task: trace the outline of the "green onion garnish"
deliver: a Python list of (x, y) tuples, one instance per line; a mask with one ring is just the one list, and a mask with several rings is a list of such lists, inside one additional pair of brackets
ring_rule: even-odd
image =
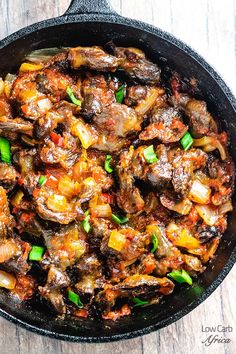
[(139, 298), (136, 297), (131, 300), (136, 304), (132, 307), (136, 307), (145, 305), (149, 303), (148, 301), (144, 301), (139, 299)]
[(75, 97), (73, 92), (71, 88), (69, 86), (66, 91), (69, 97), (73, 104), (74, 103), (76, 105), (81, 106), (81, 100), (79, 100)]
[(47, 179), (46, 176), (40, 176), (39, 179), (38, 183), (40, 184), (38, 185), (42, 185), (41, 186), (45, 183)]
[(38, 246), (33, 245), (31, 250), (29, 254), (29, 260), (34, 261), (41, 261), (42, 258), (44, 253), (44, 247)]
[(145, 159), (148, 163), (153, 163), (157, 161), (158, 161), (158, 159), (156, 153), (155, 154), (154, 149), (153, 145), (152, 145), (148, 147), (143, 150), (143, 154)]
[(110, 165), (110, 164), (112, 157), (111, 155), (106, 155), (105, 163), (104, 167), (105, 169), (108, 173), (112, 173), (113, 171), (113, 169)]
[(190, 133), (188, 131), (180, 140), (180, 142), (184, 150), (188, 150), (191, 146), (193, 143), (193, 139)]
[(79, 308), (83, 308), (83, 304), (80, 299), (79, 295), (74, 292), (70, 290), (68, 292), (68, 299), (72, 302)]
[(156, 253), (154, 252), (156, 251), (158, 247), (158, 242), (159, 244), (157, 236), (156, 236), (154, 232), (152, 235), (151, 241), (153, 245), (152, 249), (151, 250), (152, 253)]
[(182, 271), (177, 270), (167, 274), (167, 276), (171, 277), (173, 279), (177, 282), (180, 283), (189, 283), (187, 284), (192, 285), (193, 282), (192, 279), (188, 273), (183, 269), (182, 270)]
[(86, 233), (89, 233), (90, 229), (91, 231), (91, 226), (89, 222), (90, 217), (89, 212), (88, 210), (84, 213), (86, 217), (85, 218), (82, 222), (82, 225)]
[(118, 224), (122, 224), (126, 223), (129, 219), (126, 217), (120, 217), (114, 214), (112, 214), (112, 220)]
[(124, 98), (125, 90), (125, 85), (121, 85), (123, 86), (119, 87), (118, 91), (117, 89), (115, 96), (116, 94), (116, 100), (118, 103), (122, 103)]
[(1, 159), (2, 161), (7, 163), (11, 163), (11, 157), (10, 144), (8, 140), (6, 138), (0, 137), (0, 147)]

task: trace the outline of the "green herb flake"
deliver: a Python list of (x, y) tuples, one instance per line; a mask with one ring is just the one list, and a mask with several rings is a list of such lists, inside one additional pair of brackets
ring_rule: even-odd
[(116, 94), (116, 102), (118, 103), (122, 103), (124, 98), (126, 88), (125, 85), (121, 85), (123, 86), (120, 86), (118, 90), (117, 89), (115, 96)]
[(188, 150), (192, 145), (193, 143), (193, 139), (190, 133), (188, 131), (180, 140), (180, 142), (184, 150)]
[(68, 299), (73, 303), (79, 308), (83, 308), (83, 303), (82, 303), (80, 298), (78, 294), (77, 294), (71, 290), (69, 290), (68, 293)]
[(151, 250), (152, 253), (156, 253), (154, 252), (156, 251), (158, 247), (158, 242), (159, 244), (157, 236), (156, 237), (155, 233), (153, 233), (151, 239), (151, 243), (152, 241), (153, 246)]
[(112, 156), (110, 155), (106, 155), (106, 157), (104, 167), (106, 171), (106, 172), (111, 173), (113, 172), (113, 169), (110, 165), (112, 158)]
[(118, 224), (121, 225), (119, 224), (123, 224), (127, 222), (128, 222), (129, 219), (126, 217), (120, 217), (114, 214), (112, 214), (112, 220)]
[(91, 226), (89, 222), (90, 218), (89, 212), (88, 210), (83, 214), (85, 214), (85, 218), (82, 222), (82, 226), (87, 234), (88, 232), (89, 234), (90, 229), (91, 231)]
[(187, 284), (192, 285), (193, 282), (192, 279), (188, 273), (183, 269), (181, 271), (177, 270), (167, 274), (167, 276), (168, 276), (175, 280), (176, 282), (181, 283), (189, 283)]
[(45, 250), (44, 247), (33, 245), (31, 250), (29, 254), (29, 260), (34, 261), (41, 261)]
[(144, 300), (142, 300), (140, 299), (136, 297), (131, 300), (133, 301), (135, 305), (132, 307), (137, 307), (149, 304), (149, 302)]
[(75, 96), (71, 88), (69, 86), (66, 91), (67, 93), (67, 94), (72, 102), (73, 103), (78, 106), (81, 106), (81, 100), (78, 100)]
[(156, 153), (155, 153), (153, 145), (150, 145), (150, 146), (144, 149), (143, 152), (144, 157), (147, 162), (151, 164), (152, 163), (157, 162), (158, 160)]

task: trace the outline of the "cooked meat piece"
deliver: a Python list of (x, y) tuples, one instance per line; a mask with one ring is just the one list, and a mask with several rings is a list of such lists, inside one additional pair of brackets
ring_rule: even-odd
[(197, 170), (197, 169), (205, 167), (207, 156), (201, 149), (192, 149), (185, 151), (179, 149), (175, 150), (174, 155), (172, 162), (173, 169), (172, 182), (173, 186), (176, 193), (184, 197), (188, 194), (191, 188), (193, 180), (193, 171)]
[(53, 132), (53, 130), (57, 128), (58, 124), (61, 124), (67, 132), (76, 121), (76, 119), (73, 114), (75, 113), (75, 109), (74, 105), (69, 103), (65, 101), (61, 101), (61, 102), (53, 106), (53, 108), (48, 111), (45, 115), (39, 118), (37, 122), (35, 122), (34, 127), (34, 134), (37, 140), (38, 139), (43, 139), (50, 136), (49, 135)]
[(37, 289), (37, 284), (35, 279), (30, 275), (17, 275), (16, 284), (15, 288), (12, 290), (12, 294), (16, 297), (18, 298), (18, 300), (22, 301), (30, 299), (33, 296)]
[(45, 69), (43, 70), (37, 74), (36, 79), (37, 89), (42, 93), (46, 95), (53, 101), (51, 102), (58, 102), (66, 97), (67, 95), (66, 91), (68, 87), (71, 87), (73, 83), (72, 78), (68, 75), (63, 74), (57, 70)]
[(83, 256), (76, 265), (81, 277), (80, 281), (76, 284), (76, 288), (81, 292), (87, 294), (94, 294), (94, 290), (103, 286), (105, 281), (104, 277), (102, 273), (102, 266), (96, 255), (97, 254), (90, 254)]
[(217, 126), (211, 114), (207, 111), (207, 107), (206, 102), (197, 100), (195, 99), (190, 99), (187, 103), (185, 107), (185, 112), (188, 116), (189, 118), (190, 130), (193, 136), (196, 137), (200, 137), (206, 135), (207, 135), (212, 132), (217, 133)]
[(103, 109), (102, 113), (94, 117), (94, 122), (100, 134), (103, 134), (103, 132), (108, 135), (113, 135), (116, 137), (125, 137), (141, 130), (142, 117), (137, 114), (133, 109), (126, 106), (127, 105), (122, 105), (118, 103), (114, 103)]
[(107, 285), (105, 289), (97, 294), (95, 300), (101, 308), (107, 311), (111, 309), (115, 304), (117, 298), (131, 298), (143, 296), (145, 297), (154, 297), (161, 294), (167, 295), (171, 293), (174, 289), (174, 285), (172, 281), (167, 278), (157, 278), (153, 276), (147, 275), (134, 275), (127, 278), (122, 282), (116, 285)]
[(116, 57), (106, 53), (102, 48), (97, 46), (91, 47), (81, 47), (71, 48), (69, 51), (69, 60), (73, 69), (78, 69), (81, 67), (87, 67), (94, 70), (99, 71), (115, 71), (119, 66), (122, 61), (123, 60)]
[(58, 314), (62, 314), (66, 313), (66, 308), (63, 295), (61, 294), (60, 290), (50, 290), (46, 287), (43, 287), (39, 286), (38, 288), (39, 292), (44, 299), (48, 301), (52, 305), (54, 309)]
[(140, 101), (145, 99), (148, 91), (148, 86), (135, 85), (130, 87), (129, 88), (128, 86), (125, 100), (125, 104), (132, 107), (137, 105)]
[(61, 289), (70, 285), (70, 280), (67, 274), (58, 268), (53, 265), (49, 268), (48, 274), (46, 287), (51, 290), (60, 289)]
[(25, 275), (30, 269), (31, 268), (27, 261), (28, 261), (29, 253), (31, 249), (31, 247), (28, 243), (23, 241), (19, 238), (16, 238), (12, 239), (8, 239), (1, 244), (0, 246), (1, 260), (2, 265), (6, 270), (14, 273), (17, 274)]
[(153, 85), (157, 85), (159, 83), (161, 70), (157, 65), (147, 60), (145, 54), (141, 50), (134, 48), (127, 48), (117, 47), (113, 50), (116, 56), (121, 59), (120, 68), (124, 69), (127, 74), (133, 79), (145, 84)]
[(13, 166), (6, 163), (0, 163), (0, 185), (4, 187), (5, 188), (7, 192), (11, 191), (15, 186), (17, 182), (17, 179), (19, 176), (18, 172), (17, 172)]
[(114, 256), (114, 255), (119, 259), (121, 259), (125, 261), (134, 261), (142, 255), (146, 251), (145, 247), (146, 247), (149, 241), (149, 235), (146, 233), (141, 233), (131, 228), (124, 228), (120, 230), (117, 231), (121, 233), (121, 234), (125, 236), (125, 244), (121, 251), (119, 252), (116, 251), (108, 245), (109, 240), (109, 236), (105, 236), (102, 241), (101, 246), (101, 253), (107, 256)]
[(2, 131), (6, 131), (18, 133), (23, 133), (32, 137), (33, 127), (32, 123), (21, 118), (14, 118), (16, 119), (7, 118), (6, 116), (2, 116), (1, 118), (0, 116), (0, 135)]
[(6, 116), (4, 117), (12, 118), (12, 108), (6, 97), (7, 96), (2, 96), (0, 95), (1, 96), (0, 99), (0, 117)]
[(2, 238), (6, 238), (9, 233), (11, 234), (13, 228), (15, 224), (14, 221), (14, 219), (10, 213), (9, 206), (9, 205), (6, 192), (4, 188), (0, 186), (0, 241)]
[(186, 270), (192, 275), (196, 275), (196, 272), (200, 272), (204, 271), (205, 267), (204, 268), (199, 258), (194, 256), (185, 254), (184, 256), (183, 254), (183, 259), (186, 265)]
[(187, 198), (184, 199), (179, 201), (175, 194), (169, 193), (171, 192), (165, 191), (167, 192), (162, 193), (160, 197), (160, 200), (163, 206), (170, 210), (174, 211), (181, 215), (187, 215), (190, 213), (192, 206), (192, 202)]
[(68, 149), (61, 147), (57, 145), (53, 142), (49, 140), (42, 148), (40, 152), (40, 158), (44, 163), (49, 164), (60, 164), (63, 168), (67, 169), (67, 170), (72, 168), (79, 156), (79, 150), (74, 148), (73, 149)]
[(144, 201), (142, 197), (138, 188), (134, 186), (134, 181), (133, 177), (130, 173), (129, 168), (131, 164), (133, 156), (133, 150), (131, 147), (130, 151), (126, 151), (120, 155), (120, 160), (117, 166), (117, 172), (119, 179), (120, 188), (117, 194), (117, 202), (118, 206), (126, 212), (132, 214), (138, 212), (142, 210), (144, 206)]
[(132, 160), (129, 166), (129, 174), (137, 179), (141, 179), (149, 183), (153, 186), (157, 188), (161, 188), (167, 185), (171, 181), (172, 173), (172, 169), (171, 165), (168, 160), (167, 151), (166, 146), (162, 144), (157, 146), (156, 150), (156, 154), (158, 158), (156, 162), (149, 164), (146, 160), (143, 151), (148, 147), (144, 146), (141, 146), (135, 150), (133, 155)]
[(36, 120), (42, 115), (43, 115), (51, 108), (52, 104), (45, 94), (41, 93), (38, 89), (35, 80), (38, 72), (28, 72), (18, 76), (14, 82), (12, 87), (11, 96), (11, 100), (17, 101), (17, 104), (20, 108), (20, 112), (25, 118), (29, 119)]
[(151, 114), (150, 123), (142, 132), (138, 137), (142, 140), (149, 140), (157, 138), (164, 143), (170, 143), (179, 141), (186, 132), (187, 132), (188, 128), (183, 122), (179, 111), (174, 108), (170, 107), (168, 108), (159, 108), (155, 109)]
[(50, 258), (50, 263), (54, 264), (58, 267), (63, 271), (68, 267), (72, 267), (84, 254), (86, 251), (87, 246), (85, 232), (79, 227), (75, 224), (70, 225), (61, 227), (58, 231), (51, 231), (53, 230), (46, 231), (45, 230), (43, 234), (47, 248)]
[(130, 140), (126, 138), (120, 138), (113, 134), (103, 133), (105, 134), (99, 134), (97, 142), (91, 146), (95, 149), (106, 152), (117, 152), (123, 148), (124, 148), (130, 145)]
[(44, 228), (43, 227), (39, 219), (35, 213), (31, 212), (21, 212), (16, 215), (17, 221), (17, 227), (20, 233), (27, 233), (31, 236), (39, 237), (43, 235)]
[(106, 80), (103, 75), (94, 75), (88, 74), (82, 83), (82, 93), (83, 97), (82, 110), (81, 114), (86, 117), (90, 118), (95, 114), (100, 114), (104, 108), (110, 105), (116, 101), (115, 96), (114, 89), (118, 89), (118, 85), (113, 81), (113, 84), (110, 80)]
[(221, 237), (221, 233), (218, 227), (214, 226), (211, 226), (203, 225), (197, 228), (197, 232), (195, 236), (198, 238), (201, 243), (203, 243), (207, 242), (213, 238), (216, 237)]

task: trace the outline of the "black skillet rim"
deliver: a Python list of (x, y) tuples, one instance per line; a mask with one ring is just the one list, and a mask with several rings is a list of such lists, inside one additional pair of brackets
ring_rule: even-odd
[[(12, 34), (0, 41), (0, 49), (17, 40), (35, 31), (48, 27), (78, 22), (92, 22), (115, 23), (140, 29), (146, 32), (158, 36), (176, 46), (188, 54), (204, 68), (213, 78), (219, 85), (222, 91), (225, 95), (236, 113), (236, 99), (229, 88), (217, 72), (194, 50), (183, 42), (172, 35), (151, 25), (147, 24), (143, 22), (111, 14), (89, 14), (75, 15), (64, 15), (59, 17), (46, 20), (26, 27)], [(181, 310), (156, 324), (145, 327), (142, 329), (125, 333), (110, 336), (90, 337), (77, 336), (62, 334), (36, 327), (15, 317), (0, 309), (0, 316), (32, 332), (53, 338), (67, 341), (76, 342), (98, 343), (129, 339), (144, 335), (172, 324), (186, 315), (208, 298), (221, 283), (234, 265), (236, 261), (236, 246), (232, 251), (227, 263), (212, 283), (201, 296)]]

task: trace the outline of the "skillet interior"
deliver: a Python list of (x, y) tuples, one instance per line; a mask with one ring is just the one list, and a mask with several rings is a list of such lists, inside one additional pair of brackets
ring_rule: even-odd
[[(191, 49), (167, 34), (152, 27), (136, 21), (108, 15), (72, 15), (50, 20), (31, 26), (15, 35), (9, 37), (0, 43), (0, 76), (4, 76), (8, 72), (14, 72), (26, 54), (35, 49), (46, 47), (104, 44), (112, 39), (117, 45), (138, 47), (144, 50), (153, 61), (159, 63), (160, 57), (165, 58), (165, 64), (174, 69), (182, 75), (189, 78), (194, 77), (198, 80), (200, 91), (205, 98), (211, 111), (217, 116), (226, 118), (222, 122), (223, 128), (230, 133), (232, 146), (230, 152), (236, 162), (236, 137), (235, 114), (236, 102), (229, 90), (215, 72), (195, 53)], [(147, 333), (152, 330), (160, 328), (173, 322), (186, 314), (204, 300), (221, 282), (234, 264), (236, 257), (236, 207), (230, 218), (228, 229), (218, 249), (216, 256), (205, 272), (197, 278), (192, 287), (177, 287), (174, 293), (166, 298), (162, 304), (137, 310), (133, 315), (115, 322), (101, 322), (88, 319), (60, 321), (53, 318), (46, 309), (36, 302), (19, 304), (15, 303), (4, 293), (0, 291), (0, 312), (3, 316), (36, 332), (65, 340), (99, 342), (128, 338)], [(233, 202), (235, 208), (235, 196)]]

